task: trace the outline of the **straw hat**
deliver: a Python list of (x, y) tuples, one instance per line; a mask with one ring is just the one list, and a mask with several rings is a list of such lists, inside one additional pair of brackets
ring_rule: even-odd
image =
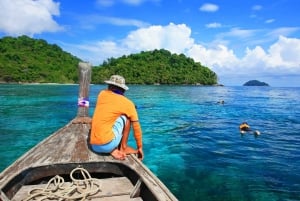
[(125, 90), (126, 90), (130, 89), (125, 85), (125, 80), (122, 76), (118, 75), (112, 75), (110, 78), (110, 80), (104, 81), (105, 83), (117, 86)]

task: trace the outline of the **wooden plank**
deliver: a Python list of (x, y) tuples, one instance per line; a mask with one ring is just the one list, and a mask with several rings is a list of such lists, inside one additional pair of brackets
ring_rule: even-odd
[[(130, 195), (114, 195), (116, 196), (106, 197), (88, 197), (88, 199), (86, 200), (93, 201), (97, 201), (101, 200), (102, 201), (143, 201), (143, 199), (141, 197), (131, 198)], [(43, 199), (43, 201), (52, 201), (55, 199)], [(18, 198), (16, 199), (10, 200), (13, 201), (20, 201), (20, 199)]]
[[(106, 197), (100, 200), (103, 201), (143, 201), (141, 197), (134, 198), (130, 198), (130, 196), (126, 195), (122, 195), (124, 196), (107, 197)], [(94, 200), (96, 201), (96, 199)]]
[(75, 128), (75, 131), (72, 132), (72, 136), (74, 140), (73, 139), (74, 143), (73, 151), (71, 147), (71, 155), (70, 162), (76, 162), (89, 161), (89, 153), (88, 155), (89, 150), (87, 144), (87, 138), (86, 134), (88, 130), (88, 128), (86, 124), (75, 124), (71, 125)]
[(161, 181), (144, 165), (136, 156), (132, 155), (129, 157), (128, 158), (128, 165), (133, 168), (136, 172), (138, 172), (141, 177), (141, 179), (146, 185), (152, 193), (156, 196), (158, 200), (169, 200), (176, 201), (177, 199)]
[[(119, 163), (124, 165), (137, 172), (142, 181), (159, 200), (177, 200), (172, 194), (148, 168), (138, 159), (133, 155), (128, 156), (124, 161), (115, 160), (113, 157), (108, 154), (97, 154), (91, 151), (88, 147), (87, 139), (89, 133), (90, 125), (78, 123), (74, 124), (71, 121), (70, 123), (40, 143), (35, 147), (24, 155), (0, 174), (0, 189), (12, 178), (29, 167), (33, 168), (48, 165), (76, 163), (81, 164), (90, 163), (105, 162), (113, 164)], [(111, 171), (122, 176), (123, 169), (117, 165)]]
[[(128, 178), (124, 177), (117, 177), (113, 178), (110, 178), (94, 180), (94, 184), (95, 186), (99, 186), (99, 192), (96, 194), (88, 197), (92, 200), (96, 200), (100, 198), (102, 199), (100, 200), (110, 200), (112, 196), (113, 197), (121, 198), (118, 196), (122, 196), (126, 195), (126, 197), (130, 198), (130, 194), (132, 191), (134, 187), (132, 183), (130, 182)], [(47, 185), (48, 184), (40, 184), (36, 185), (29, 185), (23, 186), (13, 198), (12, 201), (18, 201), (23, 200), (26, 198), (28, 198), (29, 192), (35, 189), (46, 189)], [(71, 184), (70, 182), (67, 182), (63, 183), (62, 188), (66, 188), (70, 186)], [(54, 188), (54, 185), (50, 185), (51, 189)]]
[[(85, 145), (86, 141), (80, 142), (87, 137), (85, 137), (89, 129), (89, 125), (73, 124), (71, 122), (41, 142), (22, 156), (0, 174), (0, 187), (11, 177), (21, 172), (29, 167), (41, 166), (45, 165), (62, 163), (75, 162), (88, 162), (89, 160), (87, 146)], [(94, 158), (98, 160), (102, 160), (101, 156), (98, 158)], [(79, 157), (76, 160), (76, 154)], [(82, 146), (82, 148), (79, 147)]]
[[(111, 182), (102, 186), (103, 194), (98, 197), (104, 197), (106, 201), (124, 200), (139, 201), (143, 199), (130, 197), (140, 196), (147, 200), (172, 201), (178, 201), (175, 197), (153, 173), (135, 156), (131, 155), (122, 161), (116, 160), (108, 154), (96, 154), (89, 149), (87, 141), (89, 136), (91, 118), (88, 117), (88, 102), (89, 86), (91, 75), (91, 66), (87, 63), (79, 63), (80, 83), (80, 88), (78, 98), (78, 110), (77, 117), (63, 127), (45, 139), (22, 156), (0, 174), (0, 200), (6, 201), (15, 196), (17, 200), (21, 200), (18, 196), (24, 192), (27, 188), (34, 188), (25, 184), (34, 184), (34, 182), (42, 181), (47, 182), (47, 177), (51, 177), (56, 174), (67, 174), (69, 170), (78, 166), (83, 167), (87, 167), (93, 174), (98, 176), (102, 174), (112, 176), (127, 176), (127, 183), (120, 182), (120, 177), (116, 178), (118, 181)], [(124, 187), (128, 187), (128, 191), (122, 193)], [(111, 196), (115, 192), (122, 192), (118, 194)], [(134, 188), (132, 183), (137, 183)], [(96, 196), (94, 200), (99, 200)], [(112, 177), (109, 181), (113, 181)]]

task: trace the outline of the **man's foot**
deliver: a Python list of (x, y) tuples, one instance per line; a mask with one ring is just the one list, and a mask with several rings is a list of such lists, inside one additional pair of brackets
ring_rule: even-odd
[(123, 152), (117, 149), (114, 149), (110, 154), (112, 155), (114, 159), (121, 160), (125, 160), (126, 156), (126, 153)]
[(138, 153), (138, 150), (135, 149), (131, 147), (128, 146), (124, 149), (120, 148), (122, 149), (120, 150), (126, 154), (134, 154)]

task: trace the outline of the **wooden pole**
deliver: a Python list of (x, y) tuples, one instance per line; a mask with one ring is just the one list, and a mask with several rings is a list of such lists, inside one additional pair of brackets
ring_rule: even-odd
[(78, 66), (79, 76), (79, 86), (78, 105), (78, 109), (77, 116), (75, 120), (73, 120), (73, 123), (90, 123), (91, 119), (90, 117), (89, 119), (89, 87), (91, 80), (91, 64), (89, 63), (83, 62), (79, 62)]

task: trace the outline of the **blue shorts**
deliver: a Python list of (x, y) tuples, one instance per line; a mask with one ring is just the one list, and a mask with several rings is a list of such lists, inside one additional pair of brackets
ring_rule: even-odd
[(101, 145), (95, 145), (91, 144), (91, 147), (93, 151), (100, 153), (111, 153), (114, 149), (118, 147), (120, 143), (122, 138), (123, 130), (125, 126), (127, 120), (126, 116), (122, 115), (115, 121), (115, 125), (114, 123), (113, 128), (114, 138), (109, 143)]

